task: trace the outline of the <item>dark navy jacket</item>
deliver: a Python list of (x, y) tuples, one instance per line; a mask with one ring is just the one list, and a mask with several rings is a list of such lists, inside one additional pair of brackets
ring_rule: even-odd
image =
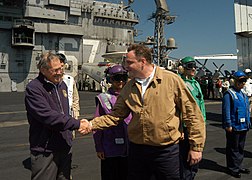
[(80, 122), (73, 118), (69, 114), (69, 108), (67, 94), (67, 85), (63, 82), (56, 85), (46, 80), (44, 76), (40, 73), (38, 77), (29, 83), (26, 88), (25, 99), (25, 104), (27, 112), (27, 116), (30, 126), (29, 133), (30, 149), (31, 151), (46, 152), (58, 152), (58, 151), (70, 149), (72, 145), (72, 130), (79, 128)]

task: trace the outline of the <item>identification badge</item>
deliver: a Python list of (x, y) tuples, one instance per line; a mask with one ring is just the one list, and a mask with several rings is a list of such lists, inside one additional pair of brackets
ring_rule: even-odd
[(124, 144), (124, 138), (115, 138), (115, 144)]
[(240, 122), (243, 123), (245, 122), (245, 118), (240, 118)]
[(66, 96), (67, 98), (67, 94), (66, 90), (62, 90), (62, 92), (65, 98)]

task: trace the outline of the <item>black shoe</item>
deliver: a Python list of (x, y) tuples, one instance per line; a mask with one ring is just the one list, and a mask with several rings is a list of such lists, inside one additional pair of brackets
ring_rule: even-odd
[(246, 174), (250, 174), (250, 170), (246, 168), (242, 168), (238, 171), (241, 173)]
[(234, 177), (237, 178), (241, 178), (241, 173), (239, 172), (230, 171), (229, 174)]

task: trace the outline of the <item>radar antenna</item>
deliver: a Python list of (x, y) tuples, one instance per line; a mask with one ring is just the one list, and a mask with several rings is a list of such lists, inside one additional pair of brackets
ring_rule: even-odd
[(155, 19), (155, 25), (154, 36), (153, 55), (153, 59), (155, 64), (159, 65), (163, 66), (162, 65), (166, 64), (166, 59), (168, 55), (168, 50), (176, 49), (178, 47), (174, 46), (167, 46), (166, 41), (166, 39), (164, 35), (164, 27), (166, 24), (170, 24), (174, 22), (175, 22), (175, 16), (170, 16), (168, 7), (166, 1), (167, 0), (155, 0), (156, 6), (157, 8), (155, 14), (154, 12), (152, 16), (150, 19), (156, 18)]

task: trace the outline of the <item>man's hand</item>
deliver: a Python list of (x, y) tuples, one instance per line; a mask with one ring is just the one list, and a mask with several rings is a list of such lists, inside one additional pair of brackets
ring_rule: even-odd
[(232, 132), (232, 127), (226, 127), (226, 131), (228, 132)]
[(190, 162), (190, 166), (193, 165), (194, 165), (200, 162), (202, 158), (202, 152), (201, 152), (190, 150), (188, 154), (187, 162)]
[(105, 158), (104, 152), (97, 152), (97, 157), (102, 160), (106, 159)]
[(80, 127), (78, 131), (80, 133), (83, 135), (85, 135), (91, 132), (92, 130), (92, 126), (90, 122), (86, 119), (82, 119), (80, 122)]

